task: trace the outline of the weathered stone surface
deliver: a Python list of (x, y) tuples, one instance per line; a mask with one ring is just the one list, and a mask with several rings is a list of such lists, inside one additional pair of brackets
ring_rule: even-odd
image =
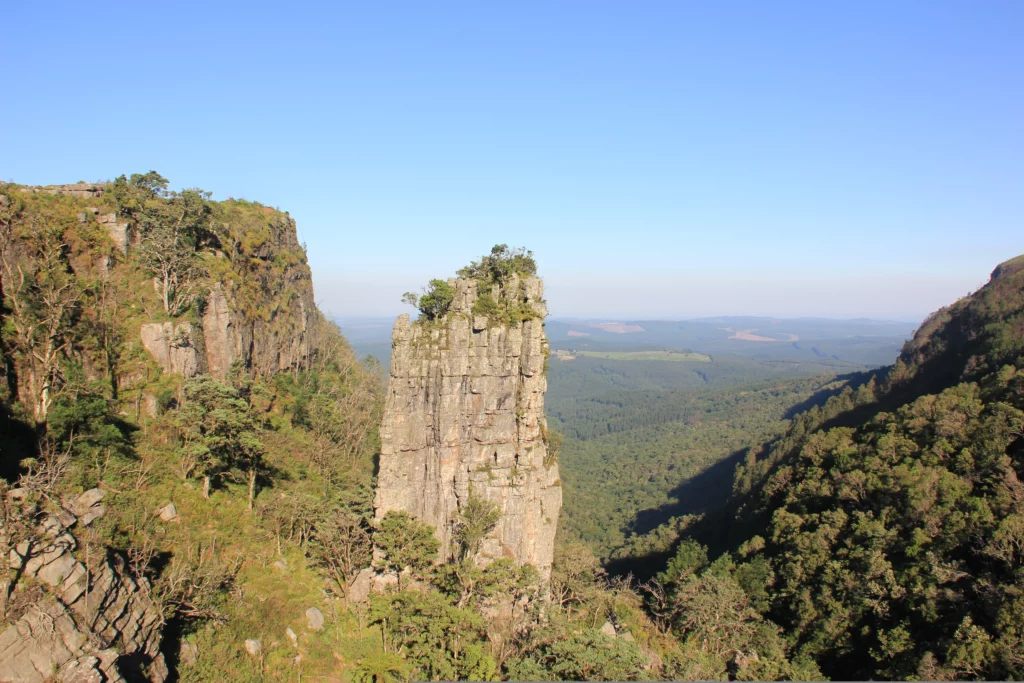
[(105, 493), (102, 489), (94, 488), (84, 492), (75, 499), (70, 511), (74, 514), (80, 516), (88, 511), (92, 507), (100, 502), (105, 497)]
[(210, 293), (202, 320), (203, 333), (208, 370), (212, 374), (219, 377), (226, 376), (234, 359), (242, 357), (241, 338), (236, 332), (232, 317), (230, 304), (221, 287), (217, 284)]
[[(263, 292), (264, 298), (256, 308), (260, 315), (246, 314), (235, 300), (233, 294), (218, 283), (212, 287), (202, 321), (206, 360), (209, 374), (219, 377), (225, 377), (236, 359), (257, 373), (267, 375), (305, 365), (310, 355), (315, 354), (315, 340), (311, 337), (316, 313), (311, 277), (308, 265), (303, 263), (288, 269), (282, 282), (271, 282)], [(295, 228), (292, 222), (289, 229), (283, 229), (280, 238), (284, 242), (295, 241)]]
[(601, 627), (600, 632), (608, 637), (615, 638), (617, 634), (616, 630), (614, 626), (610, 621), (606, 621)]
[(95, 488), (83, 493), (70, 503), (65, 502), (66, 509), (77, 516), (78, 523), (83, 526), (87, 526), (106, 513), (106, 508), (101, 502), (105, 494), (101, 489)]
[(146, 415), (150, 417), (155, 417), (159, 414), (159, 409), (157, 397), (154, 394), (143, 394), (143, 409)]
[(349, 601), (356, 603), (364, 602), (368, 600), (373, 585), (373, 581), (375, 574), (373, 570), (369, 568), (365, 568), (359, 572), (349, 588), (346, 596)]
[[(314, 299), (311, 272), (298, 242), (295, 223), (289, 217), (279, 214), (268, 219), (263, 235), (266, 241), (239, 259), (239, 268), (244, 268), (245, 258), (261, 262), (283, 262), (288, 264), (274, 269), (272, 276), (264, 269), (246, 270), (246, 277), (207, 282), (209, 290), (200, 324), (148, 323), (142, 326), (141, 335), (144, 346), (166, 372), (173, 372), (188, 377), (205, 372), (221, 379), (226, 378), (234, 362), (239, 361), (248, 369), (259, 375), (270, 375), (306, 365), (310, 357), (316, 353), (315, 329), (318, 313)], [(130, 224), (116, 223), (116, 214), (97, 215), (97, 220), (108, 229), (118, 246), (125, 250), (138, 238)], [(224, 252), (217, 250), (217, 258), (226, 258)], [(159, 289), (159, 282), (154, 278), (154, 288)]]
[(161, 508), (158, 512), (160, 519), (165, 522), (169, 522), (176, 519), (177, 515), (176, 508), (173, 503), (169, 503)]
[(149, 586), (145, 579), (137, 581), (131, 577), (121, 556), (111, 552), (98, 560), (92, 573), (72, 554), (78, 545), (67, 528), (102, 510), (103, 490), (91, 489), (65, 505), (72, 510), (86, 515), (77, 521), (66, 511), (45, 517), (40, 525), (43, 533), (35, 536), (41, 540), (20, 542), (10, 558), (12, 566), (22, 570), (22, 577), (33, 579), (49, 589), (20, 618), (0, 633), (0, 681), (51, 681), (55, 671), (63, 681), (124, 681), (117, 663), (120, 654), (130, 655), (131, 660), (149, 664), (149, 679), (157, 683), (164, 681), (168, 674), (160, 652), (162, 617), (160, 609), (149, 597)]
[(199, 658), (199, 649), (196, 643), (186, 640), (182, 640), (179, 650), (179, 663), (183, 666), (190, 666), (196, 663)]
[(77, 183), (75, 184), (53, 185), (46, 186), (26, 187), (21, 188), (21, 192), (34, 193), (66, 195), (74, 197), (78, 197), (95, 198), (103, 195), (104, 189), (102, 185), (90, 183)]
[(500, 301), (518, 300), (533, 308), (536, 318), (511, 326), (495, 324), (471, 313), (477, 294), (477, 282), (470, 279), (449, 280), (456, 293), (449, 313), (436, 325), (411, 324), (407, 315), (400, 316), (394, 327), (390, 380), (380, 434), (382, 443), (375, 514), (379, 520), (390, 510), (405, 510), (435, 528), (443, 560), (455, 552), (452, 535), (458, 512), (472, 494), (492, 501), (502, 512), (498, 524), (481, 546), (480, 563), (504, 557), (535, 565), (545, 578), (550, 572), (556, 528), (562, 497), (557, 464), (548, 458), (544, 399), (547, 383), (543, 367), (549, 349), (542, 324), (546, 312), (541, 281), (535, 277), (513, 278), (499, 291), (491, 292)]
[(105, 683), (108, 679), (101, 670), (101, 660), (97, 657), (91, 656), (87, 656), (71, 661), (60, 670), (59, 675), (59, 679), (64, 683)]
[(298, 647), (298, 642), (297, 635), (291, 627), (286, 627), (286, 634), (293, 646)]
[(96, 219), (99, 224), (106, 228), (111, 238), (122, 253), (127, 253), (128, 248), (132, 240), (131, 224), (128, 221), (119, 219), (116, 213), (96, 214)]
[(306, 610), (305, 615), (307, 619), (307, 627), (312, 630), (317, 631), (321, 630), (323, 628), (325, 621), (322, 613), (317, 607), (311, 607)]
[(164, 323), (147, 323), (142, 325), (140, 333), (143, 345), (166, 373), (177, 373), (187, 378), (198, 374), (200, 367), (199, 359), (194, 340), (195, 334), (190, 323), (175, 324), (170, 322)]
[(262, 651), (261, 641), (257, 639), (247, 639), (245, 642), (245, 649), (251, 656), (256, 657), (260, 655)]

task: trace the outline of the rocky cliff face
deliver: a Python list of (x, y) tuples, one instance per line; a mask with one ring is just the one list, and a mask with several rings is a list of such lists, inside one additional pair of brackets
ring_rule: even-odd
[[(100, 558), (93, 557), (88, 568), (82, 561), (73, 529), (89, 524), (105, 512), (102, 490), (95, 488), (66, 503), (59, 513), (44, 515), (38, 533), (19, 543), (10, 555), (10, 565), (23, 579), (13, 597), (8, 626), (0, 632), (0, 681), (39, 682), (54, 680), (90, 682), (136, 680), (164, 681), (169, 673), (160, 650), (163, 614), (149, 596), (150, 589), (147, 579), (133, 579), (122, 556), (102, 548)], [(12, 501), (25, 494), (21, 489), (9, 491)], [(9, 531), (0, 526), (0, 537)]]
[[(207, 293), (202, 315), (193, 321), (141, 322), (139, 334), (144, 347), (166, 373), (175, 373), (187, 377), (206, 372), (223, 379), (237, 360), (259, 376), (303, 366), (315, 351), (314, 327), (317, 314), (311, 274), (303, 248), (298, 242), (296, 223), (288, 214), (266, 206), (240, 200), (209, 202), (211, 219), (219, 244), (205, 244), (199, 254), (207, 273), (202, 286)], [(96, 227), (110, 236), (110, 244), (103, 244), (94, 234), (71, 245), (71, 259), (77, 267), (83, 266), (105, 280), (131, 278), (122, 265), (132, 263), (134, 249), (142, 238), (135, 224), (117, 213), (115, 204), (110, 201), (109, 185), (83, 183), (40, 187), (16, 187), (23, 195), (54, 195), (72, 200), (66, 209), (75, 213), (82, 233)], [(131, 304), (138, 304), (150, 293), (139, 291)], [(0, 194), (0, 202), (7, 203), (6, 197)]]
[(221, 216), (237, 237), (233, 245), (224, 245), (228, 257), (224, 268), (211, 270), (210, 292), (201, 322), (206, 365), (209, 372), (217, 376), (225, 375), (235, 360), (240, 360), (258, 375), (269, 375), (303, 365), (315, 350), (313, 332), (316, 310), (311, 274), (304, 251), (298, 241), (295, 221), (288, 215), (266, 207), (255, 211), (238, 203), (224, 203), (220, 208)]
[(229, 247), (230, 257), (223, 252), (211, 268), (205, 307), (198, 323), (143, 323), (140, 332), (142, 343), (165, 372), (176, 373), (188, 377), (205, 372), (224, 379), (235, 361), (239, 361), (259, 375), (269, 375), (303, 365), (316, 350), (312, 334), (316, 311), (310, 270), (297, 240), (295, 222), (285, 215), (272, 211), (268, 213), (260, 212), (261, 219), (240, 229), (237, 242)]
[(375, 514), (378, 519), (391, 510), (406, 511), (435, 528), (443, 558), (453, 554), (453, 526), (463, 505), (474, 495), (492, 501), (501, 511), (500, 521), (481, 546), (481, 561), (505, 557), (535, 565), (545, 577), (550, 573), (556, 527), (562, 498), (558, 467), (548, 453), (544, 401), (547, 383), (544, 371), (548, 348), (542, 321), (546, 313), (542, 283), (536, 277), (513, 278), (498, 292), (499, 301), (512, 299), (532, 310), (536, 318), (509, 325), (473, 313), (479, 284), (473, 279), (450, 280), (456, 295), (447, 316), (432, 323), (411, 323), (407, 314), (398, 318), (394, 328), (389, 387), (381, 430), (381, 451)]

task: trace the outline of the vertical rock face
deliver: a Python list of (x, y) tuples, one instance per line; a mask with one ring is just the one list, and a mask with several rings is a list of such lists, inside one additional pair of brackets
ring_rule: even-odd
[[(218, 378), (225, 378), (236, 360), (260, 375), (269, 375), (303, 366), (317, 350), (313, 330), (317, 313), (310, 270), (297, 240), (295, 221), (283, 216), (271, 216), (263, 227), (262, 243), (253, 246), (251, 252), (233, 254), (227, 276), (209, 281), (209, 294), (201, 320), (198, 325), (162, 323), (146, 323), (141, 328), (142, 343), (165, 371), (183, 374), (186, 378), (204, 371)], [(182, 341), (181, 329), (192, 342), (188, 347), (175, 346), (173, 340)]]
[(156, 360), (165, 372), (175, 372), (187, 378), (199, 373), (199, 358), (194, 342), (192, 325), (188, 323), (175, 324), (170, 322), (164, 323), (146, 323), (141, 326), (140, 334), (143, 345)]
[(513, 300), (533, 310), (534, 318), (510, 325), (472, 314), (478, 283), (471, 279), (450, 280), (456, 295), (447, 316), (430, 324), (411, 323), (407, 314), (398, 318), (394, 327), (390, 382), (380, 436), (382, 441), (375, 513), (378, 520), (391, 510), (404, 510), (435, 528), (443, 559), (455, 553), (452, 535), (459, 511), (473, 495), (493, 502), (502, 513), (499, 522), (482, 545), (478, 559), (484, 562), (504, 557), (535, 565), (545, 577), (549, 574), (562, 495), (557, 464), (548, 454), (544, 399), (546, 389), (545, 362), (549, 350), (542, 323), (545, 312), (542, 283), (536, 277), (512, 278), (497, 294), (498, 300)]
[(219, 283), (212, 289), (202, 321), (207, 362), (210, 373), (219, 377), (226, 376), (234, 359), (242, 356), (242, 340), (236, 332), (232, 319), (232, 309)]

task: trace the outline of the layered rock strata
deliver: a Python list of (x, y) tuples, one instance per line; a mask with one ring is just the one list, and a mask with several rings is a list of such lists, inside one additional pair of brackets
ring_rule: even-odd
[(491, 293), (501, 307), (512, 304), (533, 318), (512, 324), (472, 313), (480, 284), (472, 279), (449, 280), (456, 294), (449, 312), (439, 321), (410, 323), (409, 315), (400, 316), (394, 325), (389, 387), (381, 429), (381, 451), (375, 511), (378, 520), (391, 510), (404, 510), (435, 528), (443, 561), (456, 553), (453, 534), (460, 510), (473, 495), (493, 502), (501, 512), (499, 522), (481, 545), (478, 560), (483, 564), (501, 557), (536, 566), (545, 578), (550, 572), (556, 527), (562, 499), (558, 465), (549, 457), (544, 409), (548, 347), (542, 322), (546, 312), (541, 281), (535, 277), (513, 278), (502, 287), (495, 286)]
[[(72, 532), (75, 527), (87, 525), (105, 512), (102, 490), (93, 489), (68, 502), (59, 513), (45, 515), (37, 538), (20, 542), (12, 552), (8, 563), (21, 578), (34, 580), (39, 587), (39, 594), (15, 616), (12, 623), (0, 632), (0, 681), (41, 682), (57, 679), (67, 681), (106, 681), (145, 680), (161, 683), (168, 677), (168, 670), (160, 650), (163, 616), (157, 604), (150, 599), (150, 587), (146, 579), (132, 577), (120, 555), (104, 549), (102, 557), (93, 559), (89, 568), (74, 554), (79, 546)], [(17, 488), (10, 495), (19, 495)]]

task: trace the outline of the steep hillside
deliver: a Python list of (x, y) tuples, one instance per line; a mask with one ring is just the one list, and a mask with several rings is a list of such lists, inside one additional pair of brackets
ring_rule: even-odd
[[(152, 171), (107, 183), (44, 187), (0, 186), (0, 248), (3, 301), (3, 394), (0, 398), (0, 462), (6, 482), (0, 482), (0, 653), (0, 678), (30, 681), (58, 676), (75, 680), (236, 680), (349, 670), (360, 653), (377, 647), (343, 603), (348, 581), (369, 559), (371, 482), (382, 394), (379, 377), (357, 363), (343, 338), (315, 307), (309, 268), (288, 214), (240, 199), (217, 202), (200, 190), (166, 191), (166, 181)], [(344, 549), (352, 562), (343, 566), (334, 555)]]
[[(797, 417), (787, 432), (737, 468), (735, 486), (737, 515), (730, 521), (706, 519), (681, 535), (726, 551), (720, 558), (762, 568), (763, 612), (782, 628), (798, 656), (815, 660), (826, 675), (846, 678), (999, 679), (1024, 677), (1024, 515), (1024, 483), (1024, 257), (999, 265), (987, 286), (930, 317), (904, 348), (898, 362), (887, 371), (855, 379), (839, 395)], [(694, 540), (686, 540), (669, 568), (693, 557)]]

